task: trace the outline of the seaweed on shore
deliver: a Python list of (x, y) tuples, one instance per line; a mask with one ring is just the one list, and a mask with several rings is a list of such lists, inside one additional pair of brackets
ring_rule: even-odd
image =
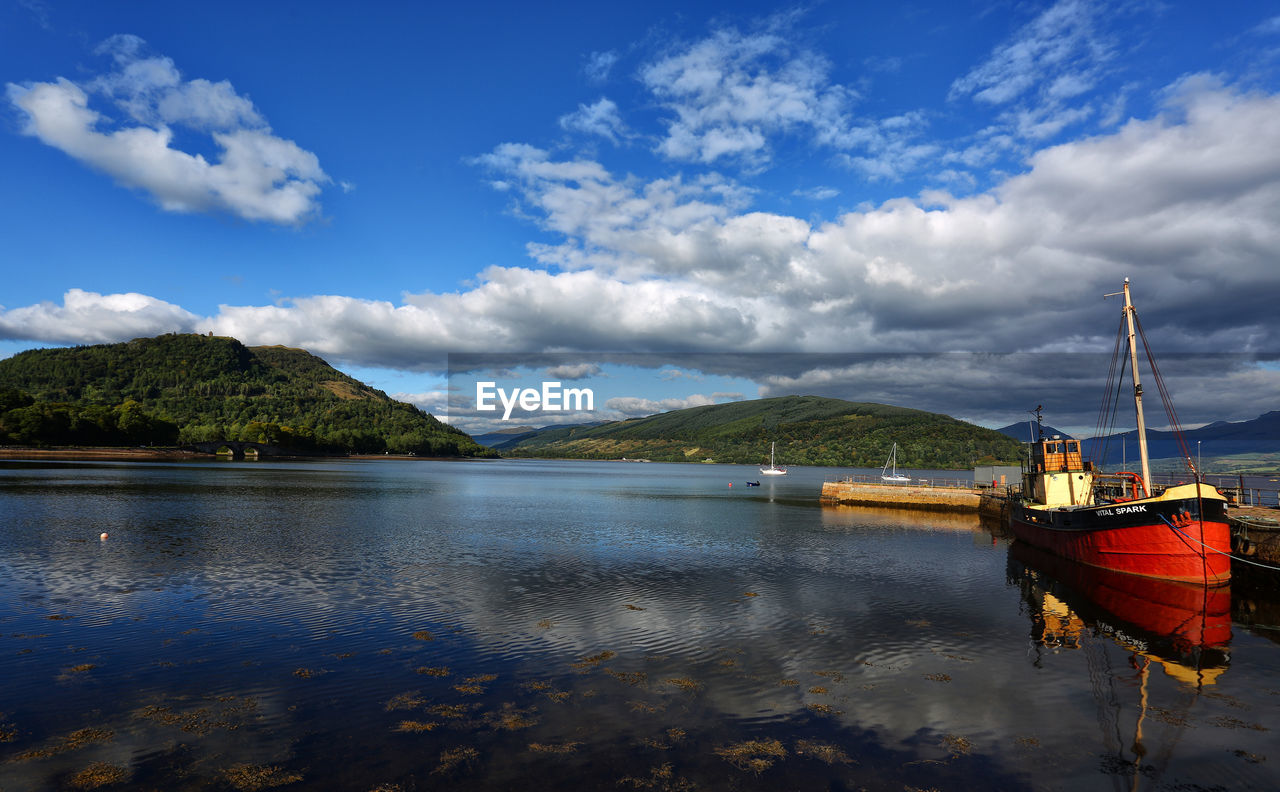
[(785, 748), (780, 741), (772, 738), (746, 741), (715, 749), (715, 753), (738, 769), (759, 774), (787, 755)]
[(226, 769), (223, 774), (227, 781), (234, 787), (242, 792), (257, 792), (261, 790), (296, 783), (304, 778), (299, 774), (287, 772), (279, 766), (268, 766), (244, 764), (238, 764)]

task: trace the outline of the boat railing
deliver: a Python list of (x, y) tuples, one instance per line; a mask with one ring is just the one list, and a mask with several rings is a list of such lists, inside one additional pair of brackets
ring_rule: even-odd
[[(1203, 474), (1201, 478), (1202, 482), (1214, 487), (1236, 505), (1269, 508), (1280, 508), (1280, 487), (1267, 488), (1254, 486), (1247, 486), (1244, 477), (1238, 475), (1218, 474)], [(1188, 473), (1152, 473), (1153, 485), (1158, 489), (1165, 487), (1194, 483), (1194, 477)]]

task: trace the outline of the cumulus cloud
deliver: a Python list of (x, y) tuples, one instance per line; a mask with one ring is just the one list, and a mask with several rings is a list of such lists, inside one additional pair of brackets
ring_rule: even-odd
[[(1029, 169), (984, 193), (959, 198), (940, 191), (863, 208), (819, 224), (777, 213), (748, 210), (750, 194), (729, 181), (617, 177), (597, 161), (558, 158), (536, 147), (507, 143), (482, 159), (506, 181), (525, 215), (562, 240), (529, 248), (548, 268), (491, 267), (462, 292), (408, 294), (398, 304), (336, 295), (298, 296), (270, 306), (222, 306), (214, 317), (195, 317), (178, 307), (143, 295), (98, 295), (71, 290), (61, 306), (48, 304), (0, 310), (0, 326), (6, 338), (79, 342), (112, 340), (170, 330), (212, 330), (256, 344), (277, 343), (307, 348), (332, 361), (420, 370), (439, 369), (450, 352), (699, 352), (722, 357), (744, 352), (1035, 353), (1044, 361), (1066, 353), (1107, 352), (1120, 315), (1117, 303), (1101, 299), (1128, 276), (1158, 357), (1178, 352), (1276, 354), (1280, 343), (1273, 295), (1280, 291), (1274, 252), (1280, 245), (1280, 96), (1237, 91), (1208, 76), (1192, 76), (1170, 87), (1157, 117), (1128, 121), (1111, 133), (1043, 149), (1029, 160)], [(961, 405), (964, 391), (1004, 404), (1016, 394), (1010, 384), (986, 371), (931, 359), (914, 368), (839, 371), (826, 375), (789, 371), (778, 389), (818, 388), (824, 375), (843, 397), (891, 400), (892, 392), (858, 385), (895, 380), (928, 389), (930, 377), (958, 382), (946, 403)], [(1069, 379), (1050, 365), (1040, 381), (1016, 380), (1041, 393)], [(1275, 378), (1250, 379), (1244, 366), (1233, 383), (1258, 390)]]
[(79, 289), (71, 289), (65, 294), (61, 305), (49, 302), (7, 310), (0, 308), (0, 338), (71, 344), (109, 343), (170, 332), (191, 332), (199, 323), (201, 318), (177, 306), (139, 293), (128, 293), (104, 295)]
[[(79, 83), (60, 77), (53, 81), (6, 85), (7, 99), (23, 114), (23, 132), (112, 177), (118, 184), (147, 193), (167, 212), (226, 212), (248, 220), (287, 224), (301, 223), (319, 212), (318, 196), (329, 178), (320, 167), (317, 156), (274, 134), (248, 98), (239, 95), (228, 81), (184, 80), (171, 58), (143, 56), (144, 42), (133, 36), (115, 36), (98, 49), (113, 58), (117, 70)], [(175, 128), (186, 128), (207, 136), (221, 154), (215, 163), (201, 155), (174, 148)], [(109, 100), (121, 117), (113, 117), (90, 106), (95, 96)]]

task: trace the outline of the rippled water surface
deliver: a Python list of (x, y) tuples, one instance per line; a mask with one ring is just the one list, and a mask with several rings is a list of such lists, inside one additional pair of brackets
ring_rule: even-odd
[(803, 469), (748, 489), (756, 469), (732, 466), (510, 461), (459, 463), (381, 460), (301, 463), (0, 463), (0, 790), (88, 789), (886, 789), (1280, 789), (1280, 656), (1273, 589), (1243, 585), (1189, 610), (1156, 592), (1120, 590), (1010, 550), (1009, 541), (969, 518), (822, 507), (816, 498), (828, 469)]

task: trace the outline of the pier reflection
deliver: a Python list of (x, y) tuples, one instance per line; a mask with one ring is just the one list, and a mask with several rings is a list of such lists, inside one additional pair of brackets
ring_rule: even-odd
[(824, 503), (821, 510), (822, 523), (825, 528), (848, 529), (880, 528), (966, 532), (981, 533), (984, 526), (977, 514), (971, 513), (839, 505)]
[(1043, 647), (1080, 648), (1085, 635), (1105, 634), (1133, 655), (1132, 663), (1157, 662), (1169, 676), (1186, 685), (1198, 687), (1214, 684), (1228, 666), (1231, 635), (1231, 586), (1203, 587), (1124, 574), (1087, 566), (1051, 555), (1016, 541), (1010, 547), (1007, 569), (1009, 581), (1019, 586), (1032, 615), (1032, 638)]

